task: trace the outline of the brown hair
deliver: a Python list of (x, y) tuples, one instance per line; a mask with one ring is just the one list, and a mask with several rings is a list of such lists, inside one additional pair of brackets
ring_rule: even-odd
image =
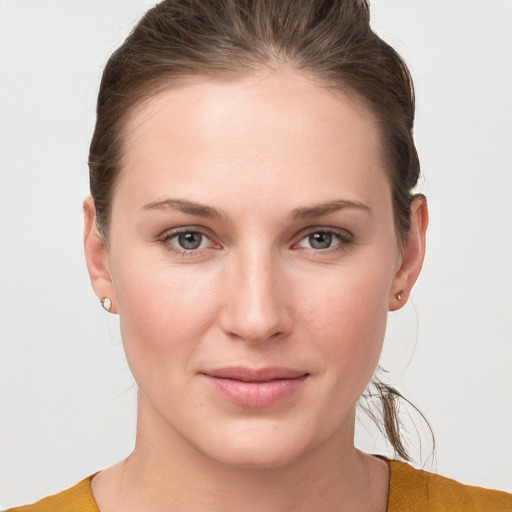
[[(178, 85), (182, 79), (204, 76), (226, 79), (238, 77), (265, 68), (274, 69), (280, 65), (286, 65), (320, 81), (324, 85), (356, 96), (368, 105), (379, 123), (392, 193), (396, 232), (401, 245), (406, 239), (410, 228), (410, 206), (413, 196), (411, 192), (419, 177), (419, 163), (412, 135), (414, 116), (414, 97), (412, 81), (406, 65), (394, 50), (371, 30), (369, 6), (366, 0), (165, 0), (148, 11), (119, 49), (113, 53), (104, 70), (97, 103), (97, 121), (90, 148), (89, 160), (91, 193), (95, 201), (97, 226), (107, 241), (113, 192), (122, 166), (123, 146), (123, 131), (127, 118), (140, 103), (161, 90)], [(398, 395), (395, 390), (379, 387), (383, 405), (384, 429), (396, 451), (403, 459), (408, 457), (399, 433), (395, 402)]]

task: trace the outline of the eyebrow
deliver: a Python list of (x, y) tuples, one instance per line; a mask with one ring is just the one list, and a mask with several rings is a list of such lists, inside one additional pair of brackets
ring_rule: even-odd
[[(187, 200), (169, 198), (164, 200), (149, 203), (143, 206), (143, 210), (168, 209), (177, 210), (183, 213), (206, 218), (220, 219), (227, 218), (224, 212), (213, 207), (194, 202)], [(328, 215), (347, 208), (355, 208), (370, 212), (371, 209), (366, 205), (358, 201), (353, 201), (341, 199), (331, 201), (308, 207), (295, 208), (290, 214), (290, 217), (294, 219), (313, 219)]]
[(165, 209), (170, 209), (177, 210), (183, 213), (201, 217), (218, 219), (227, 217), (224, 212), (215, 208), (198, 203), (186, 200), (169, 198), (161, 201), (151, 202), (142, 207), (144, 210)]
[(371, 211), (370, 207), (358, 201), (353, 201), (341, 199), (339, 200), (335, 200), (308, 207), (294, 209), (290, 215), (292, 218), (299, 219), (313, 219), (328, 215), (347, 208), (354, 208), (369, 212)]

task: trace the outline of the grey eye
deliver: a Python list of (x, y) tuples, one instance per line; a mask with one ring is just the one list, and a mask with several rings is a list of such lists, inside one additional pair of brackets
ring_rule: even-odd
[(180, 247), (186, 250), (191, 250), (196, 249), (200, 247), (203, 239), (203, 234), (196, 232), (185, 232), (177, 234), (177, 241)]
[(309, 246), (315, 249), (324, 249), (328, 248), (332, 245), (333, 234), (328, 232), (316, 232), (318, 233), (313, 233), (308, 236)]

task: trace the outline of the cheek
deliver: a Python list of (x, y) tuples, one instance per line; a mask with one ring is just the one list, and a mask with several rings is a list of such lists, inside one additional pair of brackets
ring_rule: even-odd
[(310, 295), (305, 322), (313, 327), (312, 335), (319, 351), (324, 355), (333, 388), (337, 388), (338, 398), (357, 400), (372, 377), (379, 360), (386, 327), (389, 290), (391, 283), (391, 277), (384, 267), (375, 265), (374, 270), (358, 273), (354, 269), (341, 274), (320, 292), (320, 287)]
[(141, 255), (130, 260), (125, 256), (118, 266), (115, 281), (116, 296), (118, 301), (122, 338), (128, 362), (137, 381), (140, 386), (149, 373), (157, 376), (159, 372), (168, 376), (168, 372), (173, 368), (185, 366), (216, 315), (215, 304), (213, 300), (215, 285), (212, 278), (197, 272), (193, 273), (184, 266), (176, 269), (156, 261), (150, 262)]

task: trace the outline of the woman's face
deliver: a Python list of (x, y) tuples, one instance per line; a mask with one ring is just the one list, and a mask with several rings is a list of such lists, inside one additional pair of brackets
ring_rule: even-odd
[[(133, 114), (127, 126), (122, 172), (114, 194), (108, 251), (104, 248), (104, 274), (92, 281), (99, 296), (110, 296), (120, 316), (122, 336), (128, 361), (139, 388), (139, 428), (143, 433), (181, 443), (223, 463), (261, 466), (283, 464), (326, 443), (352, 443), (353, 407), (372, 376), (381, 351), (388, 310), (399, 307), (395, 294), (415, 280), (403, 263), (394, 228), (391, 196), (376, 121), (364, 106), (351, 97), (328, 90), (289, 70), (228, 82), (201, 80), (155, 95)], [(92, 231), (85, 244), (90, 267), (101, 267), (101, 243)]]

